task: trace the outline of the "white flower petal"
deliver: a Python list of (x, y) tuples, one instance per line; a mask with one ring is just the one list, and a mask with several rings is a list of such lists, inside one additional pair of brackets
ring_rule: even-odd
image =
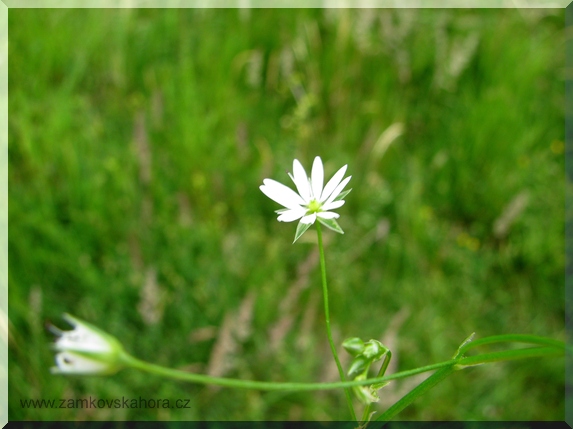
[(311, 193), (307, 174), (302, 165), (296, 158), (293, 162), (293, 180), (301, 197), (307, 202), (309, 202)]
[(301, 218), (300, 222), (304, 224), (311, 224), (315, 222), (317, 214), (316, 213), (312, 213), (308, 215)]
[(73, 374), (100, 374), (108, 371), (110, 365), (69, 352), (61, 352), (56, 355), (56, 361), (57, 367), (53, 367), (51, 370), (52, 373)]
[(324, 188), (321, 197), (320, 201), (323, 202), (329, 197), (332, 192), (340, 183), (347, 169), (347, 164), (337, 171), (333, 177), (329, 181)]
[(296, 192), (284, 185), (272, 179), (264, 179), (263, 184), (260, 189), (265, 195), (274, 201), (288, 208), (293, 209), (305, 204), (305, 201)]
[(335, 189), (327, 200), (324, 204), (325, 205), (332, 203), (335, 198), (339, 195), (350, 180), (352, 176), (348, 176), (350, 177), (345, 178)]
[(299, 219), (304, 216), (307, 210), (306, 209), (301, 207), (300, 209), (294, 209), (288, 210), (280, 214), (280, 215), (277, 219), (278, 221), (285, 222), (291, 222), (295, 220)]
[(72, 331), (64, 332), (60, 338), (55, 342), (55, 350), (70, 350), (90, 352), (109, 352), (112, 348), (109, 342), (97, 335), (95, 335), (90, 332), (77, 327)]
[(339, 201), (335, 201), (328, 203), (323, 204), (322, 209), (323, 210), (325, 211), (332, 210), (336, 209), (344, 205), (345, 201), (343, 200), (337, 200)]
[(332, 219), (339, 218), (339, 214), (332, 212), (319, 212), (318, 211), (317, 216), (324, 219)]
[(321, 159), (318, 155), (314, 160), (312, 168), (311, 177), (311, 185), (314, 198), (318, 201), (320, 201), (322, 190), (324, 178), (324, 173), (323, 164)]
[(110, 342), (96, 331), (85, 325), (76, 319), (68, 315), (63, 316), (74, 328), (72, 331), (60, 331), (59, 337), (56, 341), (54, 348), (60, 351), (73, 351), (86, 352), (107, 353), (113, 350), (113, 347)]

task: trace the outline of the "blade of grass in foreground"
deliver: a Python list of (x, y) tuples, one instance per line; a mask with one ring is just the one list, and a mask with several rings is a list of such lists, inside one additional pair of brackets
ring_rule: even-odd
[[(564, 347), (562, 342), (551, 340), (551, 343), (556, 347), (535, 347), (523, 349), (486, 353), (475, 356), (459, 358), (453, 363), (438, 370), (415, 388), (403, 397), (376, 419), (376, 421), (387, 421), (393, 418), (420, 396), (426, 393), (437, 384), (442, 381), (453, 372), (471, 366), (479, 365), (487, 363), (535, 357), (553, 357), (563, 355)], [(487, 337), (480, 343), (498, 342), (499, 339), (495, 337)]]
[(438, 370), (397, 402), (376, 419), (376, 421), (387, 421), (392, 419), (417, 398), (427, 392), (436, 385), (447, 377), (456, 370), (454, 364), (453, 364)]

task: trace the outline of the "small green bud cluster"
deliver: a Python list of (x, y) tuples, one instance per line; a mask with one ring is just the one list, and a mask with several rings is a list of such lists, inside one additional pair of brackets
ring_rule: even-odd
[[(366, 380), (368, 377), (368, 372), (372, 363), (380, 360), (389, 353), (389, 349), (377, 340), (372, 339), (365, 343), (361, 338), (353, 337), (348, 339), (343, 342), (343, 346), (348, 353), (354, 356), (348, 371), (348, 376), (355, 380)], [(379, 398), (377, 390), (385, 386), (388, 382), (374, 384), (369, 386), (362, 386), (352, 387), (355, 393), (361, 402), (368, 404), (373, 402), (377, 402)]]

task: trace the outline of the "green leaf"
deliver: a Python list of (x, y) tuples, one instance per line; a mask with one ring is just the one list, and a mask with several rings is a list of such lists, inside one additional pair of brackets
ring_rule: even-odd
[(464, 342), (460, 347), (458, 352), (460, 356), (464, 355), (470, 349), (478, 346), (502, 342), (516, 342), (552, 346), (561, 349), (565, 348), (565, 344), (563, 342), (549, 338), (531, 335), (515, 334), (507, 334), (503, 335), (491, 336), (472, 341), (473, 342)]
[(474, 356), (461, 358), (457, 360), (456, 369), (462, 369), (465, 367), (478, 365), (490, 362), (496, 362), (526, 358), (550, 356), (559, 356), (563, 355), (565, 350), (552, 347), (534, 347), (530, 348), (512, 350), (508, 350), (496, 352), (486, 353)]
[(328, 228), (338, 233), (343, 234), (345, 233), (343, 231), (338, 224), (335, 219), (325, 219), (318, 217), (317, 218), (320, 223), (324, 225)]
[(295, 237), (293, 243), (297, 241), (304, 232), (306, 232), (308, 229), (312, 224), (305, 224), (301, 222), (299, 222), (295, 235)]
[(453, 359), (455, 359), (461, 356), (461, 350), (468, 344), (472, 341), (475, 335), (475, 332), (474, 332), (466, 338), (458, 348), (454, 356), (453, 355)]

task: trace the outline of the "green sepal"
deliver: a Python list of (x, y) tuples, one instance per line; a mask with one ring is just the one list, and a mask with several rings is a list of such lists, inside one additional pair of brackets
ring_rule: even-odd
[(352, 189), (350, 189), (345, 191), (344, 191), (339, 194), (333, 201), (337, 201), (341, 200), (347, 195), (351, 192)]
[(293, 243), (293, 244), (299, 239), (302, 234), (307, 231), (312, 224), (305, 224), (301, 222), (299, 222), (295, 235), (295, 237)]
[(372, 362), (368, 359), (362, 355), (358, 355), (352, 362), (348, 371), (348, 376), (356, 379), (360, 376), (364, 375), (365, 377)]
[(371, 385), (370, 387), (375, 390), (378, 390), (384, 387), (389, 384), (390, 384), (391, 381), (387, 381), (383, 382), (377, 383)]
[(343, 230), (342, 230), (338, 224), (335, 219), (324, 219), (320, 217), (317, 217), (317, 218), (321, 224), (334, 231), (341, 234), (344, 234)]

